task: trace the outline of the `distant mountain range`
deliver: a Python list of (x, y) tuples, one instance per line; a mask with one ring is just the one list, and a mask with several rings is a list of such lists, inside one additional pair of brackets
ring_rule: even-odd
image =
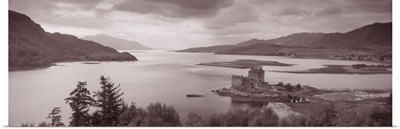
[(122, 39), (117, 38), (103, 34), (98, 34), (100, 35), (93, 35), (82, 37), (82, 39), (93, 41), (101, 44), (105, 46), (111, 47), (117, 50), (152, 50), (152, 49), (139, 43), (139, 42)]
[(51, 33), (45, 32), (41, 26), (33, 21), (26, 15), (13, 11), (9, 10), (9, 69), (31, 68), (38, 67), (47, 67), (56, 62), (67, 61), (137, 61), (136, 57), (126, 52), (120, 53), (114, 49), (102, 45), (92, 41), (83, 40), (71, 35), (56, 33)]
[(191, 48), (177, 51), (180, 52), (203, 52), (221, 54), (259, 55), (282, 55), (289, 56), (287, 55), (302, 57), (325, 57), (355, 55), (368, 55), (391, 54), (392, 46), (392, 22), (388, 23), (376, 23), (362, 27), (346, 33), (297, 33), (290, 35), (268, 40), (260, 39), (253, 39), (232, 45), (221, 45), (206, 47)]

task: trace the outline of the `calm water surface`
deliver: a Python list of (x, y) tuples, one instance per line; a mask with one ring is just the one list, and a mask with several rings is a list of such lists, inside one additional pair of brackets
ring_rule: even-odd
[[(347, 65), (367, 62), (340, 61), (313, 59), (294, 59), (283, 57), (265, 56), (218, 55), (202, 53), (179, 53), (159, 51), (129, 51), (137, 57), (140, 61), (132, 62), (102, 62), (99, 64), (83, 64), (82, 62), (64, 63), (58, 63), (59, 66), (54, 66), (50, 68), (9, 72), (9, 122), (10, 126), (20, 126), (21, 123), (32, 122), (38, 123), (46, 120), (47, 115), (53, 107), (60, 106), (64, 123), (68, 124), (69, 119), (71, 112), (69, 105), (66, 104), (64, 100), (75, 87), (78, 81), (87, 81), (89, 90), (95, 91), (100, 89), (99, 80), (100, 75), (110, 76), (113, 81), (120, 86), (124, 94), (124, 100), (129, 103), (133, 102), (140, 107), (145, 107), (153, 102), (159, 102), (174, 106), (183, 118), (191, 111), (207, 116), (213, 113), (225, 112), (229, 110), (240, 108), (255, 108), (252, 105), (232, 103), (230, 98), (217, 96), (209, 91), (230, 86), (230, 79), (232, 74), (243, 75), (247, 75), (247, 69), (240, 69), (194, 65), (200, 63), (219, 61), (232, 61), (240, 59), (248, 59), (274, 61), (278, 61), (283, 63), (296, 64), (290, 67), (264, 66), (264, 70), (307, 70), (305, 69), (324, 67), (321, 65), (334, 64)], [(303, 74), (279, 73), (266, 71), (265, 76), (265, 80), (271, 83), (277, 83), (281, 81), (287, 83), (307, 85), (322, 88), (367, 88), (392, 89), (392, 74), (386, 74), (367, 75), (345, 74)], [(188, 93), (201, 94), (207, 97), (195, 98), (185, 98)]]

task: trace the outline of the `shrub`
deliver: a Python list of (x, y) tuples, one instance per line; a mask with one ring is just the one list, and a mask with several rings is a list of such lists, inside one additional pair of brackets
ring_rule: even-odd
[(196, 113), (190, 112), (187, 116), (187, 122), (186, 120), (185, 126), (205, 126), (206, 124), (202, 117)]
[(277, 126), (278, 124), (279, 119), (277, 115), (271, 108), (266, 108), (268, 109), (264, 109), (259, 115), (257, 115), (250, 121), (249, 126)]
[(154, 104), (152, 102), (147, 108), (148, 114), (145, 120), (145, 125), (148, 126), (179, 126), (181, 125), (180, 118), (178, 114), (172, 106), (161, 105), (161, 103), (158, 103), (158, 102)]
[(336, 124), (338, 126), (372, 126), (374, 122), (373, 119), (369, 118), (372, 113), (373, 108), (372, 106), (362, 105), (363, 106), (351, 107), (346, 107), (338, 111), (337, 115), (338, 118)]
[(315, 111), (314, 113), (309, 115), (309, 118), (306, 123), (308, 127), (309, 126), (335, 126), (335, 123), (337, 119), (336, 116), (336, 112), (334, 109), (334, 105), (332, 102), (328, 105), (323, 105), (320, 110)]
[(215, 114), (215, 113), (211, 115), (208, 120), (208, 126), (223, 126), (224, 124), (224, 115), (222, 114)]
[(290, 83), (289, 83), (287, 84), (286, 84), (284, 88), (285, 88), (286, 91), (292, 92), (294, 88), (293, 85), (292, 87)]
[(296, 87), (296, 89), (301, 89), (301, 85), (299, 84), (297, 84)]
[(143, 126), (144, 124), (144, 119), (146, 118), (147, 114), (147, 113), (144, 109), (140, 108), (137, 108), (135, 104), (133, 102), (128, 109), (127, 109), (120, 115), (118, 119), (119, 123), (118, 125), (121, 126)]

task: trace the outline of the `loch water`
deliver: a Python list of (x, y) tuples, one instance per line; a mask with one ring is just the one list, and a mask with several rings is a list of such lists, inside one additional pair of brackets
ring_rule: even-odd
[[(9, 126), (19, 126), (23, 123), (30, 122), (39, 123), (43, 121), (50, 121), (46, 118), (52, 107), (61, 107), (63, 122), (67, 125), (71, 114), (71, 110), (68, 104), (63, 100), (68, 97), (70, 92), (75, 88), (78, 81), (86, 81), (88, 89), (93, 92), (100, 89), (99, 79), (101, 75), (109, 76), (116, 85), (120, 85), (121, 91), (124, 92), (123, 98), (128, 103), (134, 102), (139, 107), (145, 107), (151, 103), (159, 102), (171, 105), (179, 112), (181, 117), (186, 117), (187, 112), (195, 112), (207, 116), (213, 113), (220, 113), (235, 109), (259, 108), (258, 106), (241, 103), (233, 103), (229, 97), (221, 97), (210, 91), (230, 86), (232, 74), (241, 75), (247, 75), (248, 69), (241, 69), (196, 65), (199, 63), (204, 63), (245, 59), (272, 61), (277, 61), (282, 63), (295, 64), (294, 66), (285, 67), (277, 66), (264, 66), (265, 74), (265, 80), (270, 83), (275, 83), (282, 82), (286, 83), (308, 85), (319, 88), (359, 88), (392, 89), (392, 74), (376, 74), (370, 75), (348, 74), (301, 74), (272, 72), (272, 70), (288, 71), (293, 70), (303, 70), (322, 67), (325, 65), (347, 65), (363, 63), (368, 64), (372, 64), (367, 62), (345, 61), (314, 59), (296, 59), (287, 57), (265, 56), (223, 55), (218, 55), (207, 53), (183, 53), (160, 51), (127, 51), (136, 56), (141, 61), (129, 62), (101, 62), (98, 64), (87, 64), (83, 62), (64, 62), (48, 68), (14, 71), (9, 71)], [(186, 94), (196, 94), (205, 95), (205, 97), (186, 98)]]

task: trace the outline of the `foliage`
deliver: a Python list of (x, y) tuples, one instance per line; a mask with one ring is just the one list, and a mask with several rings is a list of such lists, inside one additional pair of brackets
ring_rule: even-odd
[(301, 114), (300, 115), (296, 114), (291, 114), (289, 115), (285, 118), (281, 119), (280, 124), (282, 126), (306, 126), (307, 118), (307, 117)]
[(88, 112), (89, 110), (89, 106), (90, 106), (94, 103), (94, 99), (90, 96), (90, 92), (89, 91), (85, 86), (87, 85), (86, 82), (78, 82), (77, 88), (73, 90), (70, 94), (70, 97), (66, 98), (65, 100), (70, 106), (73, 112), (71, 117), (70, 126), (91, 126), (90, 120), (90, 116)]
[(276, 85), (279, 86), (283, 86), (284, 85), (283, 82), (280, 82)]
[(208, 126), (224, 126), (224, 114), (217, 114), (215, 113), (211, 115), (208, 119)]
[(378, 110), (374, 110), (374, 111), (371, 115), (370, 117), (376, 122), (376, 125), (381, 126), (392, 126), (392, 111), (387, 110), (377, 109)]
[(96, 100), (95, 106), (99, 108), (98, 112), (96, 112), (99, 117), (95, 117), (94, 119), (100, 119), (94, 121), (100, 121), (99, 125), (93, 125), (96, 126), (116, 126), (118, 123), (118, 118), (123, 111), (124, 109), (124, 103), (122, 98), (120, 97), (124, 94), (120, 92), (119, 84), (118, 86), (114, 86), (114, 85), (113, 81), (112, 83), (109, 77), (107, 77), (101, 76), (100, 78), (101, 90), (94, 92), (94, 96)]
[(310, 117), (307, 122), (307, 126), (335, 126), (336, 119), (336, 110), (334, 109), (334, 105), (331, 101), (328, 105), (322, 105), (321, 109), (316, 111), (315, 113), (310, 115), (309, 117)]
[(26, 123), (22, 123), (21, 126), (24, 127), (34, 127), (35, 125), (35, 123), (31, 122), (32, 123), (27, 122)]
[(290, 83), (287, 83), (284, 87), (286, 91), (292, 92), (294, 88)]
[(120, 115), (118, 119), (119, 123), (118, 125), (121, 126), (143, 126), (145, 123), (144, 119), (146, 118), (147, 114), (147, 113), (144, 109), (140, 108), (137, 108), (135, 104), (133, 103), (132, 103), (129, 108), (128, 108)]
[(52, 126), (50, 124), (44, 121), (40, 123), (37, 125), (40, 127), (47, 127)]
[(239, 110), (229, 111), (224, 115), (224, 126), (248, 126), (249, 122), (252, 118), (253, 117), (248, 114), (252, 113), (248, 110), (244, 110), (240, 109)]
[(145, 125), (148, 126), (179, 126), (181, 125), (180, 118), (178, 114), (172, 106), (168, 106), (168, 108), (165, 104), (163, 105), (160, 103), (158, 102), (154, 104), (152, 102), (147, 108), (147, 114), (148, 114), (145, 119)]
[(51, 123), (50, 125), (54, 127), (55, 126), (65, 126), (64, 123), (60, 122), (62, 121), (62, 117), (60, 113), (61, 113), (60, 107), (54, 107), (50, 113), (49, 114), (47, 118), (47, 119), (51, 119)]
[(190, 112), (187, 116), (187, 120), (185, 124), (185, 126), (205, 126), (206, 124), (202, 117), (196, 113), (192, 112)]
[(297, 91), (298, 90), (302, 88), (300, 84), (297, 84), (296, 87)]
[(265, 108), (267, 109), (264, 109), (261, 113), (257, 115), (250, 121), (249, 126), (277, 126), (278, 124), (279, 119), (276, 113), (270, 108)]
[(366, 105), (364, 106), (350, 107), (346, 106), (340, 110), (337, 114), (338, 119), (337, 120), (336, 125), (339, 126), (371, 126), (374, 124), (372, 124), (373, 122), (371, 118), (369, 117), (372, 112), (373, 107), (371, 106), (366, 106)]

